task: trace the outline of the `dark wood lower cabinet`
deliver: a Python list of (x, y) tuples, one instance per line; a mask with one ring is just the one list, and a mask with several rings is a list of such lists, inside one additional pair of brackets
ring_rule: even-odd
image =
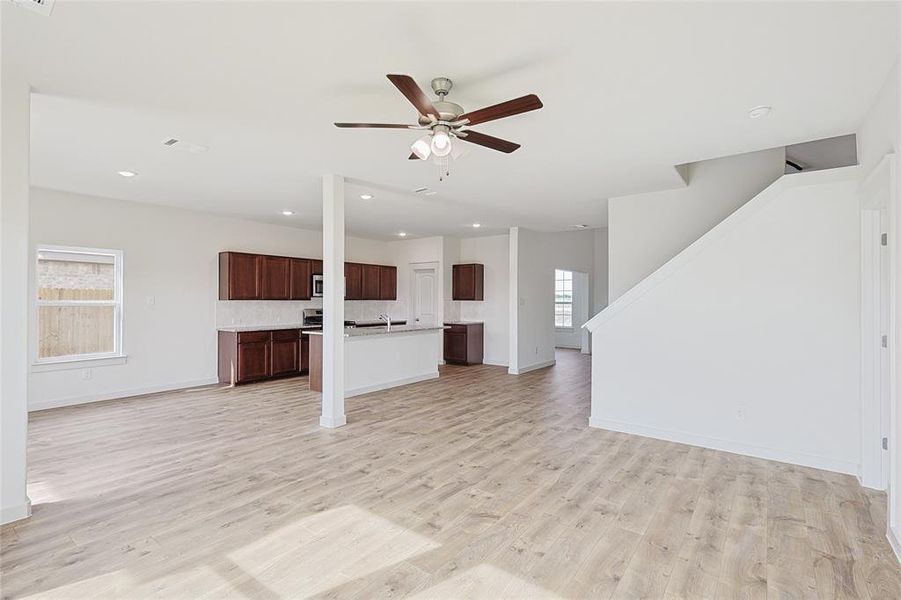
[(218, 374), (220, 383), (233, 385), (279, 377), (298, 375), (308, 370), (308, 342), (304, 342), (298, 329), (283, 330), (238, 332), (220, 331), (218, 338)]
[(444, 359), (446, 363), (468, 365), (483, 363), (483, 323), (445, 323), (449, 328), (444, 330)]
[(272, 331), (271, 354), (271, 376), (275, 377), (286, 375), (297, 374), (300, 370), (300, 339), (298, 330)]

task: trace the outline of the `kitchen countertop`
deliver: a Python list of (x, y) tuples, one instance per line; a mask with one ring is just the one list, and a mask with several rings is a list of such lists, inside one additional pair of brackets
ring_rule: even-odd
[[(392, 325), (390, 332), (384, 327), (377, 327), (359, 328), (355, 327), (349, 328), (345, 328), (345, 337), (358, 337), (378, 335), (387, 335), (397, 333), (427, 331), (442, 330), (447, 328), (442, 325), (429, 326), (407, 325)], [(307, 335), (323, 335), (320, 329), (315, 331), (309, 331), (303, 332)]]
[(293, 329), (321, 329), (321, 325), (311, 325), (289, 324), (262, 325), (252, 326), (232, 326), (218, 327), (217, 331), (234, 332), (268, 331), (276, 330)]
[(462, 325), (479, 324), (483, 324), (483, 321), (470, 321), (459, 320), (455, 321), (445, 321), (445, 325)]

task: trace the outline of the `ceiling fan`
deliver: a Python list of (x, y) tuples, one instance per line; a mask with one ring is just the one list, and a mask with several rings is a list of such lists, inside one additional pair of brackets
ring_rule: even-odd
[(519, 144), (471, 130), (471, 126), (542, 108), (543, 104), (535, 94), (531, 94), (474, 111), (466, 112), (463, 107), (446, 99), (454, 83), (448, 78), (440, 77), (431, 80), (431, 88), (438, 97), (438, 101), (432, 101), (409, 75), (389, 74), (388, 78), (413, 105), (419, 114), (417, 125), (368, 123), (334, 123), (338, 128), (374, 128), (423, 130), (428, 132), (412, 144), (409, 159), (433, 160), (442, 168), (443, 176), (448, 174), (448, 160), (459, 156), (462, 150), (453, 140), (462, 140), (505, 153), (510, 153), (520, 148)]

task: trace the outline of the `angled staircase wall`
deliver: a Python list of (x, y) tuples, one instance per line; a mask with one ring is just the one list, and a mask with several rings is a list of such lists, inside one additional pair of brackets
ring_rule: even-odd
[(857, 166), (783, 176), (608, 306), (585, 325), (593, 333), (591, 425), (847, 473), (856, 473), (859, 459), (859, 217), (856, 190)]

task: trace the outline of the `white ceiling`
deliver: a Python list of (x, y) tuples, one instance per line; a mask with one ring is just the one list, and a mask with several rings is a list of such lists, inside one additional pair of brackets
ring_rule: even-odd
[[(897, 55), (895, 3), (474, 3), (94, 2), (59, 1), (49, 19), (3, 3), (4, 52), (12, 51), (33, 82), (32, 177), (35, 185), (131, 200), (179, 206), (307, 227), (318, 223), (320, 212), (319, 174), (333, 171), (354, 179), (348, 187), (348, 230), (361, 236), (388, 237), (403, 229), (414, 235), (492, 233), (513, 225), (559, 231), (577, 223), (605, 226), (608, 197), (681, 185), (673, 165), (854, 132)], [(338, 130), (333, 121), (413, 122), (414, 110), (385, 77), (387, 73), (410, 73), (426, 91), (432, 76), (449, 76), (456, 83), (449, 99), (473, 109), (530, 93), (538, 94), (546, 108), (474, 128), (524, 145), (510, 156), (473, 146), (442, 184), (433, 165), (406, 160), (417, 133), (403, 130)], [(160, 143), (169, 136), (210, 147), (197, 155), (165, 148)], [(770, 117), (751, 121), (747, 110), (762, 103), (775, 107)], [(425, 185), (440, 192), (433, 196), (412, 195), (409, 191)], [(115, 173), (125, 168), (140, 173), (126, 180)], [(361, 191), (373, 191), (375, 200), (360, 201)], [(279, 215), (282, 209), (296, 210), (293, 218)]]

